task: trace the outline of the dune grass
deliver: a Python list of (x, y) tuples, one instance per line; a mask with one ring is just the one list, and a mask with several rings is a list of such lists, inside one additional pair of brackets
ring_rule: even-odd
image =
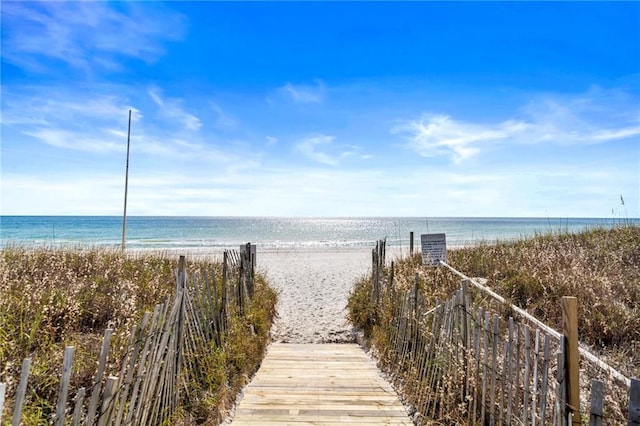
[[(178, 257), (159, 254), (139, 254), (127, 255), (120, 251), (100, 248), (68, 248), (7, 246), (0, 250), (0, 382), (8, 382), (9, 407), (17, 382), (22, 358), (32, 357), (32, 365), (23, 424), (43, 424), (51, 417), (57, 395), (64, 347), (71, 344), (76, 347), (70, 390), (91, 386), (104, 330), (108, 327), (114, 328), (109, 368), (111, 372), (119, 371), (119, 362), (131, 326), (139, 320), (145, 311), (151, 311), (156, 304), (164, 302), (175, 289), (174, 271), (178, 265)], [(269, 330), (275, 311), (276, 294), (259, 275), (256, 280), (256, 294), (245, 317), (232, 317), (233, 327), (223, 347), (213, 349), (205, 383), (190, 383), (190, 399), (183, 401), (174, 423), (189, 424), (217, 424), (249, 376), (257, 369), (267, 343)], [(187, 270), (214, 269), (221, 277), (221, 264), (202, 260), (192, 261), (187, 260)]]
[[(524, 309), (555, 329), (562, 329), (561, 296), (576, 296), (578, 300), (579, 335), (581, 341), (592, 347), (605, 361), (629, 377), (640, 377), (640, 227), (628, 225), (609, 229), (595, 229), (576, 234), (552, 233), (514, 242), (481, 243), (475, 246), (449, 251), (448, 263), (468, 276), (488, 278), (487, 285), (514, 304)], [(446, 300), (459, 285), (459, 278), (442, 268), (422, 268), (420, 254), (396, 262), (395, 281), (396, 288), (411, 289), (415, 273), (419, 273), (422, 292), (429, 303), (435, 306), (437, 300)], [(384, 333), (375, 332), (381, 326), (370, 302), (370, 279), (366, 278), (356, 284), (348, 303), (350, 320), (375, 342), (375, 337)]]

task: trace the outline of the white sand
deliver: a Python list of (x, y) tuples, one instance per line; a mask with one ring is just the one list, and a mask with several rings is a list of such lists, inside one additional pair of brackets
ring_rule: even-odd
[[(346, 307), (349, 295), (356, 281), (371, 270), (371, 248), (320, 248), (275, 250), (261, 251), (258, 246), (257, 261), (257, 269), (266, 275), (269, 283), (278, 292), (277, 317), (271, 332), (273, 342), (305, 343), (354, 342), (355, 338), (348, 320)], [(387, 261), (391, 260), (395, 254), (401, 254), (398, 250), (388, 250)]]
[(277, 317), (271, 332), (273, 342), (297, 343), (354, 342), (352, 328), (347, 319), (346, 303), (355, 281), (371, 270), (371, 249), (294, 249), (273, 251), (257, 251), (257, 269), (265, 274), (270, 284), (278, 292)]

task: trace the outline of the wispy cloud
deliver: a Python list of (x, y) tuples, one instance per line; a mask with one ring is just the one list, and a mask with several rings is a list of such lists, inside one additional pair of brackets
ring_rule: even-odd
[[(150, 91), (149, 96), (153, 102), (143, 98), (133, 102), (125, 97), (87, 93), (73, 89), (52, 91), (43, 96), (41, 88), (5, 88), (3, 102), (2, 126), (56, 148), (96, 154), (121, 153), (126, 149), (128, 110), (132, 109), (132, 150), (155, 156), (174, 158), (197, 158), (206, 162), (224, 162), (230, 155), (204, 143), (199, 131), (202, 125), (198, 117), (183, 110), (179, 99), (162, 99), (158, 92)], [(15, 136), (3, 141), (5, 147), (15, 146), (18, 142)], [(126, 87), (116, 91), (111, 87), (109, 91), (127, 93)]]
[(184, 103), (179, 99), (162, 99), (159, 88), (153, 88), (148, 91), (149, 96), (159, 108), (159, 115), (167, 120), (179, 122), (186, 130), (195, 131), (199, 130), (202, 126), (202, 123), (198, 117), (185, 111), (182, 105)]
[(304, 104), (318, 104), (324, 101), (326, 94), (326, 90), (324, 84), (321, 80), (316, 80), (314, 85), (307, 85), (303, 84), (295, 85), (289, 82), (279, 88), (279, 92), (295, 103)]
[(424, 114), (420, 119), (407, 121), (393, 128), (391, 132), (408, 134), (409, 140), (409, 147), (422, 156), (429, 157), (447, 155), (451, 155), (456, 163), (465, 160), (477, 154), (480, 150), (479, 144), (493, 143), (503, 140), (523, 131), (529, 126), (525, 123), (519, 122), (506, 122), (496, 125), (485, 125), (474, 123), (469, 123), (457, 121), (446, 115), (436, 115)]
[(186, 18), (159, 5), (144, 8), (134, 3), (80, 2), (3, 2), (2, 12), (3, 34), (2, 40), (3, 59), (30, 71), (47, 72), (50, 60), (65, 63), (74, 68), (86, 70), (122, 71), (120, 59), (126, 57), (151, 62), (164, 54), (164, 43), (181, 39), (184, 35), (186, 27)]
[(330, 153), (322, 149), (322, 147), (328, 148), (333, 144), (335, 137), (323, 134), (319, 134), (304, 139), (298, 142), (295, 146), (295, 150), (310, 159), (321, 164), (332, 166), (336, 166), (340, 164), (340, 162), (346, 158), (354, 155), (358, 148), (351, 146), (346, 149), (336, 153)]
[(549, 96), (542, 96), (529, 102), (521, 111), (520, 116), (497, 123), (474, 122), (457, 120), (446, 114), (432, 114), (426, 113), (415, 119), (401, 121), (391, 129), (391, 133), (404, 136), (408, 142), (408, 147), (423, 157), (449, 156), (458, 163), (477, 155), (484, 150), (504, 143), (531, 144), (541, 143), (563, 145), (606, 143), (612, 141), (640, 136), (640, 110), (632, 104), (622, 109), (620, 104), (613, 106), (602, 96), (586, 95), (572, 99), (561, 99)]

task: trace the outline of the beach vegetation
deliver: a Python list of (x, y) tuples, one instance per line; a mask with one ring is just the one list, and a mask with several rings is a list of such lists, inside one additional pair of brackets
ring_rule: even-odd
[[(6, 407), (11, 408), (23, 357), (30, 357), (32, 361), (22, 423), (28, 425), (47, 423), (54, 413), (62, 366), (63, 351), (66, 346), (75, 346), (70, 389), (91, 388), (105, 328), (113, 328), (107, 374), (117, 374), (132, 326), (139, 322), (144, 312), (153, 310), (155, 305), (165, 302), (175, 291), (176, 283), (174, 272), (178, 266), (178, 257), (160, 253), (142, 253), (128, 254), (116, 249), (72, 247), (28, 247), (14, 245), (4, 247), (0, 252), (0, 382), (6, 382), (8, 391), (4, 419), (10, 418)], [(242, 317), (232, 309), (229, 332), (222, 345), (216, 346), (213, 342), (206, 359), (201, 361), (206, 367), (201, 381), (187, 384), (189, 398), (182, 401), (172, 420), (173, 424), (218, 424), (233, 403), (239, 391), (258, 368), (268, 341), (269, 330), (275, 313), (276, 294), (259, 274), (255, 281), (255, 296)], [(187, 260), (186, 271), (205, 269), (221, 277), (221, 263), (203, 259)]]
[[(506, 299), (508, 303), (500, 304), (479, 291), (472, 294), (477, 305), (491, 308), (503, 318), (514, 316), (509, 305), (513, 304), (524, 309), (554, 329), (562, 331), (562, 315), (561, 300), (563, 296), (577, 296), (579, 339), (604, 361), (628, 377), (640, 377), (640, 227), (626, 224), (610, 229), (595, 228), (576, 233), (552, 232), (509, 242), (483, 242), (472, 246), (450, 250), (447, 263), (468, 276), (486, 279), (486, 286)], [(402, 299), (394, 298), (392, 294), (405, 294), (414, 289), (416, 273), (418, 276), (418, 292), (428, 310), (451, 297), (460, 285), (460, 278), (443, 267), (427, 268), (421, 266), (421, 254), (417, 254), (394, 260), (394, 284), (385, 294), (392, 297), (383, 298), (377, 307), (372, 301), (372, 276), (365, 277), (355, 283), (348, 302), (349, 317), (355, 327), (361, 330), (384, 366), (390, 347), (389, 336), (394, 312), (400, 308), (392, 304)], [(391, 275), (388, 261), (385, 276)]]

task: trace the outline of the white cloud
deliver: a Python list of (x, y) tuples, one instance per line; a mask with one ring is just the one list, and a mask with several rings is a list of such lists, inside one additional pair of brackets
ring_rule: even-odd
[(319, 135), (304, 139), (295, 146), (296, 151), (301, 152), (304, 156), (320, 163), (333, 166), (338, 165), (339, 161), (340, 160), (318, 150), (318, 146), (325, 145), (332, 143), (335, 138), (333, 136)]
[(46, 129), (42, 128), (32, 131), (23, 131), (24, 134), (40, 140), (46, 144), (56, 147), (61, 148), (73, 149), (81, 151), (97, 153), (117, 152), (122, 150), (124, 145), (122, 141), (119, 141), (115, 135), (122, 132), (112, 130), (103, 133), (103, 137), (91, 137), (81, 133), (77, 132), (58, 129)]
[(322, 149), (322, 147), (328, 148), (334, 141), (336, 137), (321, 134), (309, 137), (302, 140), (294, 147), (296, 151), (302, 154), (306, 157), (321, 164), (332, 166), (338, 166), (343, 159), (354, 155), (358, 148), (356, 147), (348, 147), (348, 149), (340, 152), (331, 154)]
[(179, 122), (186, 130), (193, 131), (197, 131), (202, 127), (202, 123), (198, 117), (185, 111), (182, 106), (182, 100), (178, 99), (163, 99), (160, 94), (157, 88), (148, 89), (148, 94), (159, 108), (159, 115), (167, 120)]
[(590, 91), (587, 95), (569, 99), (547, 96), (540, 97), (529, 102), (522, 110), (519, 117), (510, 119), (497, 123), (472, 122), (457, 120), (446, 114), (423, 114), (418, 119), (403, 120), (391, 129), (391, 133), (405, 136), (408, 142), (408, 147), (421, 156), (427, 157), (446, 156), (450, 157), (456, 162), (461, 162), (477, 155), (487, 149), (505, 143), (528, 144), (549, 144), (566, 145), (603, 143), (640, 136), (640, 121), (637, 104), (630, 101), (628, 105), (610, 104), (606, 96), (593, 96)]
[(112, 71), (121, 71), (120, 58), (125, 57), (135, 58), (150, 62), (164, 54), (163, 43), (183, 38), (185, 30), (185, 17), (158, 5), (144, 8), (134, 3), (119, 3), (119, 7), (103, 2), (3, 2), (2, 15), (3, 28), (2, 47), (4, 60), (32, 71), (47, 72), (49, 60), (62, 61), (74, 68), (89, 71), (93, 69)]
[(314, 85), (294, 85), (291, 83), (287, 83), (278, 90), (292, 101), (295, 103), (306, 104), (315, 104), (322, 103), (325, 97), (326, 91), (324, 84), (320, 80), (316, 80)]
[(454, 160), (458, 162), (470, 158), (479, 152), (478, 144), (496, 142), (523, 131), (528, 127), (525, 123), (509, 122), (491, 126), (457, 121), (446, 115), (433, 115), (425, 114), (420, 119), (407, 121), (393, 128), (392, 133), (409, 133), (409, 146), (420, 155), (426, 157), (446, 155), (452, 155)]

